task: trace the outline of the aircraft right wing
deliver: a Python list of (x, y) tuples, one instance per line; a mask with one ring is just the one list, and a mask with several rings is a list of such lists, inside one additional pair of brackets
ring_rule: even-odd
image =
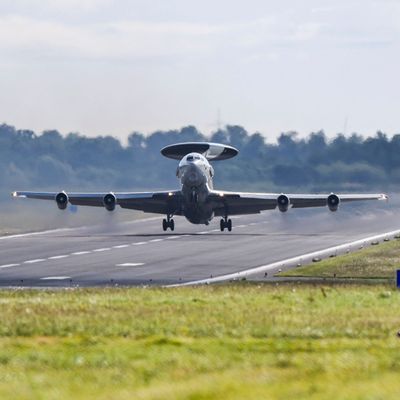
[(69, 203), (73, 205), (83, 206), (104, 207), (110, 211), (114, 210), (117, 204), (123, 208), (139, 210), (150, 213), (168, 214), (181, 215), (181, 206), (182, 196), (179, 190), (171, 191), (141, 192), (117, 192), (79, 193), (53, 192), (39, 192), (21, 191), (13, 192), (11, 196), (43, 200), (51, 200), (55, 201), (60, 209), (66, 209)]

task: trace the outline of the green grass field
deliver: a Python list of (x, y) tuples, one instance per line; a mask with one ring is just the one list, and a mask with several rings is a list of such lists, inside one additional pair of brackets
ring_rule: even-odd
[(400, 294), (388, 286), (318, 286), (289, 284), (278, 285), (241, 283), (232, 285), (166, 289), (115, 288), (109, 289), (76, 289), (56, 291), (0, 291), (0, 399), (292, 399), (399, 399), (400, 340), (397, 336), (400, 326)]
[(383, 243), (377, 246), (373, 246), (363, 250), (337, 257), (324, 260), (320, 262), (293, 269), (281, 273), (277, 276), (295, 277), (350, 278), (383, 279), (394, 280), (396, 269), (400, 269), (400, 240), (397, 239), (392, 241)]

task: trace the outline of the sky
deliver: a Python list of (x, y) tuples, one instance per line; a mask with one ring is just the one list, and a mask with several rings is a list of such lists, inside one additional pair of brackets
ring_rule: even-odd
[(158, 130), (177, 129), (186, 125), (194, 125), (207, 134), (217, 129), (218, 124), (240, 124), (252, 133), (257, 131), (273, 141), (281, 132), (296, 130), (302, 135), (323, 129), (329, 137), (341, 132), (372, 135), (379, 129), (391, 135), (400, 132), (400, 0), (286, 0), (282, 1), (256, 0), (0, 0), (0, 121), (13, 125), (20, 129), (32, 129), (38, 132), (48, 129), (58, 129), (61, 133), (78, 132), (90, 136), (111, 134), (124, 140), (133, 131), (148, 133)]

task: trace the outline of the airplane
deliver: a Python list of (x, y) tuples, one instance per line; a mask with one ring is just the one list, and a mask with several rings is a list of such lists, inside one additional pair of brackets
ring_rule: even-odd
[(139, 192), (67, 193), (65, 191), (55, 192), (40, 192), (18, 191), (12, 193), (12, 197), (20, 197), (55, 201), (59, 209), (65, 210), (69, 204), (76, 206), (86, 206), (103, 207), (109, 211), (114, 211), (117, 205), (123, 208), (138, 210), (149, 213), (163, 214), (167, 217), (162, 220), (163, 231), (175, 230), (174, 216), (183, 216), (193, 224), (203, 224), (208, 225), (214, 217), (220, 217), (220, 231), (232, 231), (232, 221), (229, 216), (248, 214), (257, 214), (264, 210), (277, 209), (282, 212), (286, 212), (291, 208), (327, 207), (331, 211), (337, 211), (341, 203), (368, 200), (388, 200), (386, 194), (296, 194), (235, 192), (214, 190), (213, 185), (214, 170), (210, 162), (229, 159), (238, 155), (238, 150), (231, 146), (222, 144), (205, 142), (187, 142), (166, 146), (161, 150), (161, 154), (168, 158), (180, 161), (176, 173), (181, 185), (180, 189), (167, 191)]

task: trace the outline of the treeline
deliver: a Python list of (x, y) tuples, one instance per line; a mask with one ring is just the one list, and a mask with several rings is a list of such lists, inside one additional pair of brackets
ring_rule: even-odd
[(214, 163), (216, 174), (215, 183), (221, 188), (249, 189), (286, 191), (311, 190), (318, 191), (392, 189), (400, 185), (400, 134), (390, 137), (379, 131), (374, 137), (364, 138), (356, 133), (346, 137), (340, 134), (328, 140), (323, 131), (312, 133), (305, 139), (299, 138), (295, 132), (282, 133), (276, 143), (268, 143), (260, 133), (250, 134), (241, 126), (229, 126), (207, 137), (202, 134), (193, 126), (171, 131), (158, 131), (148, 136), (135, 132), (129, 136), (127, 145), (122, 145), (120, 141), (110, 136), (90, 138), (74, 133), (63, 136), (57, 131), (46, 131), (39, 135), (29, 130), (18, 130), (4, 123), (0, 128), (0, 188), (3, 199), (12, 189), (121, 190), (133, 190), (177, 187), (178, 183), (175, 176), (176, 161), (167, 159), (160, 155), (160, 149), (169, 144), (187, 141), (210, 141), (233, 145), (240, 150), (239, 156), (231, 160)]

